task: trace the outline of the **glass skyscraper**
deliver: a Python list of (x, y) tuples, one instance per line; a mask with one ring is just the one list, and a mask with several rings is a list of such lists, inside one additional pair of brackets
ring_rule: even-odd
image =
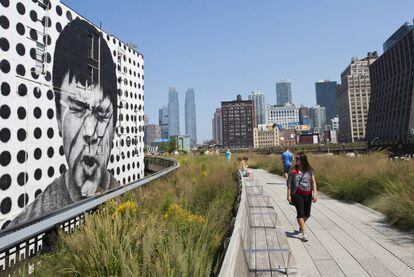
[(255, 109), (256, 123), (257, 125), (262, 124), (266, 124), (266, 114), (265, 97), (263, 93), (257, 91), (253, 91), (249, 96), (249, 100), (253, 100), (254, 105)]
[(160, 109), (159, 110), (159, 122), (161, 137), (163, 139), (168, 139), (169, 135), (168, 134), (168, 123), (169, 125), (168, 118), (168, 108), (169, 107), (165, 106)]
[(292, 104), (292, 93), (291, 82), (288, 80), (284, 81), (283, 81), (276, 83), (276, 91), (277, 105), (282, 106), (283, 106), (288, 103)]
[(321, 106), (321, 107), (325, 107), (326, 113), (326, 118), (327, 122), (331, 122), (329, 121), (334, 118), (338, 113), (337, 108), (337, 92), (336, 94), (337, 86), (337, 81), (324, 80), (323, 81), (319, 81), (315, 83), (316, 100), (317, 104)]
[(185, 107), (185, 130), (187, 135), (189, 135), (190, 139), (190, 145), (193, 146), (197, 143), (196, 124), (196, 110), (194, 93), (194, 89), (190, 88), (186, 90)]
[(168, 114), (168, 129), (169, 137), (174, 136), (176, 136), (180, 134), (179, 112), (179, 104), (178, 93), (174, 87), (170, 87), (169, 90)]

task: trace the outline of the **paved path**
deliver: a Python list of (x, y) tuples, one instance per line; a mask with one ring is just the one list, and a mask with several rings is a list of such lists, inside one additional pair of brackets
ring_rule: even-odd
[(278, 215), (278, 224), (288, 237), (288, 243), (293, 252), (293, 256), (301, 276), (405, 276), (414, 276), (414, 236), (394, 229), (387, 224), (383, 215), (359, 204), (352, 204), (335, 200), (319, 192), (319, 201), (312, 206), (311, 218), (307, 222), (309, 241), (305, 243), (298, 239), (299, 235), (295, 208), (287, 203), (285, 181), (283, 177), (277, 176), (260, 169), (253, 170), (254, 179), (264, 187), (264, 191), (270, 195), (272, 203)]

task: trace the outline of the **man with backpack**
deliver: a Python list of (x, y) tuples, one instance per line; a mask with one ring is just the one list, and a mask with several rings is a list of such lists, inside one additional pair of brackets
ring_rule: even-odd
[(283, 152), (281, 157), (282, 159), (284, 174), (284, 175), (286, 179), (288, 178), (288, 174), (290, 170), (293, 160), (293, 156), (291, 152), (290, 152), (288, 148), (286, 148), (285, 152)]

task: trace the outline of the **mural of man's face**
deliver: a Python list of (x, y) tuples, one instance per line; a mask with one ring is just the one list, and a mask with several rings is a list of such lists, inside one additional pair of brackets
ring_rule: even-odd
[(64, 151), (69, 169), (68, 174), (66, 174), (66, 184), (71, 197), (79, 199), (93, 195), (98, 192), (105, 191), (108, 185), (110, 178), (107, 166), (109, 160), (112, 141), (114, 136), (113, 115), (113, 107), (109, 97), (104, 97), (103, 91), (98, 84), (90, 90), (78, 85), (75, 77), (69, 82), (69, 73), (67, 73), (63, 81), (61, 88), (61, 118), (57, 121), (62, 134)]

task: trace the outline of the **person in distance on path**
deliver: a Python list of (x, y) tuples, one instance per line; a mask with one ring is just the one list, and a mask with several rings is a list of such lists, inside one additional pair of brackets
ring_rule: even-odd
[(293, 160), (293, 156), (291, 152), (290, 152), (288, 148), (286, 148), (285, 152), (283, 152), (281, 157), (283, 165), (284, 175), (286, 179), (288, 178), (288, 174), (290, 170)]

